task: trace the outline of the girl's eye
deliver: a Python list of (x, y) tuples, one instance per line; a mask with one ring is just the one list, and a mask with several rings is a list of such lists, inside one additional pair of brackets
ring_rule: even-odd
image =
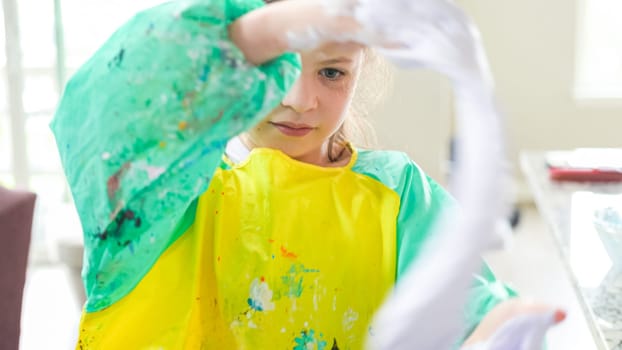
[(320, 70), (319, 74), (325, 78), (332, 81), (338, 80), (345, 75), (345, 73), (339, 70), (332, 68), (325, 68)]

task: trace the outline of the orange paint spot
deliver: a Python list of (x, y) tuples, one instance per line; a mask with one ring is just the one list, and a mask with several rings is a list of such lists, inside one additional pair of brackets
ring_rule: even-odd
[(193, 92), (190, 92), (186, 93), (182, 101), (182, 106), (185, 108), (189, 108), (192, 103), (195, 96), (195, 93)]
[(265, 277), (263, 276), (261, 276), (260, 279), (261, 282), (265, 282)]
[(270, 243), (274, 243), (275, 241), (273, 239), (269, 239), (268, 242)]
[(295, 253), (288, 251), (282, 246), (281, 245), (280, 252), (281, 250), (281, 255), (286, 258), (295, 259), (297, 258), (297, 255)]
[(162, 148), (166, 147), (167, 143), (166, 145), (166, 142), (162, 141), (159, 142), (159, 147)]
[(179, 130), (185, 130), (187, 128), (188, 124), (186, 121), (183, 121), (179, 122), (178, 126)]

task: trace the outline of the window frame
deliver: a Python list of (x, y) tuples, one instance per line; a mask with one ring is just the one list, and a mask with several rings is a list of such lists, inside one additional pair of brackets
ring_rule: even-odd
[[(614, 108), (622, 106), (622, 24), (619, 20), (614, 23), (597, 18), (594, 12), (598, 12), (598, 8), (604, 8), (614, 4), (621, 9), (617, 13), (622, 12), (622, 3), (616, 0), (578, 0), (576, 10), (575, 56), (573, 86), (573, 96), (579, 107), (599, 107)], [(594, 58), (601, 54), (593, 52), (593, 45), (594, 37), (602, 33), (605, 26), (616, 26), (615, 34), (611, 34), (613, 42), (608, 45), (600, 45), (595, 48), (602, 50), (607, 46), (615, 47), (616, 36), (620, 42), (614, 55), (618, 57), (619, 65), (619, 80), (612, 89), (603, 86), (604, 82), (595, 77), (593, 72), (591, 78), (589, 72), (594, 70), (593, 66), (601, 66), (595, 62)], [(600, 23), (601, 30), (592, 26)], [(615, 9), (609, 12), (616, 13)]]

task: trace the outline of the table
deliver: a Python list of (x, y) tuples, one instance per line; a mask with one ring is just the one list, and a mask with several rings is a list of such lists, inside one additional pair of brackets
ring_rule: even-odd
[(550, 180), (545, 160), (546, 152), (523, 152), (520, 157), (521, 167), (530, 187), (539, 211), (551, 229), (574, 288), (587, 319), (596, 344), (600, 350), (622, 350), (622, 269), (621, 265), (622, 245), (616, 246), (604, 238), (594, 224), (594, 211), (622, 202), (622, 183), (589, 183), (557, 182)]

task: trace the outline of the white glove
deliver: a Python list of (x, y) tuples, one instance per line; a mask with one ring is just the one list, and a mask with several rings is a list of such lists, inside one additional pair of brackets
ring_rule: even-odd
[(390, 47), (382, 47), (378, 50), (386, 57), (398, 65), (407, 68), (425, 68), (440, 72), (459, 84), (483, 84), (492, 88), (492, 78), (489, 72), (489, 65), (482, 46), (479, 32), (465, 13), (450, 1), (444, 0), (414, 0), (409, 2), (405, 1), (405, 8), (401, 11), (388, 11), (375, 15), (373, 13), (381, 10), (372, 8), (361, 8), (357, 13), (357, 20), (361, 22), (379, 37), (387, 38), (395, 43)]
[[(389, 59), (400, 66), (426, 68), (441, 72), (454, 80), (463, 81), (483, 78), (488, 85), (490, 81), (488, 65), (480, 43), (480, 36), (474, 25), (461, 9), (448, 0), (323, 0), (319, 2), (315, 1), (315, 5), (308, 6), (305, 20), (299, 21), (305, 25), (293, 28), (286, 34), (291, 49), (300, 51), (316, 47), (326, 42), (355, 42), (376, 48)], [(298, 0), (302, 6), (304, 0)]]

